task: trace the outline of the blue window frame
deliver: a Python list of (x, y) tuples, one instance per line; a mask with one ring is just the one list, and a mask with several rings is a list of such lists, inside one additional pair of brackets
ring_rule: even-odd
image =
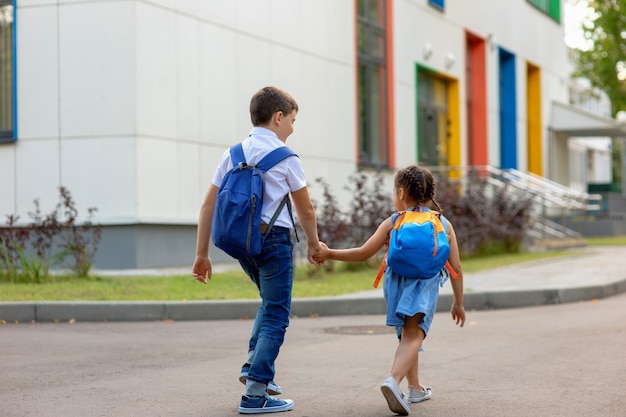
[(501, 47), (499, 50), (499, 93), (500, 115), (500, 148), (501, 168), (506, 169), (517, 169), (517, 101), (515, 69), (516, 65), (515, 55)]
[(15, 0), (0, 0), (0, 143), (5, 142), (13, 142), (17, 138), (16, 95), (16, 24), (15, 19), (16, 13)]
[(446, 10), (445, 9), (445, 0), (429, 0), (429, 4), (438, 9), (442, 11)]

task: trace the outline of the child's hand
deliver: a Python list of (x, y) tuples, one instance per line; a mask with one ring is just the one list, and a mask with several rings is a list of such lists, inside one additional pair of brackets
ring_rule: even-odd
[(329, 255), (329, 249), (327, 245), (323, 242), (320, 241), (320, 248), (313, 254), (313, 258), (316, 262), (321, 263), (322, 263), (328, 259)]
[(194, 262), (192, 269), (192, 274), (196, 280), (204, 284), (208, 283), (206, 278), (211, 279), (212, 275), (212, 266), (211, 259), (207, 256), (197, 256)]
[(457, 325), (460, 325), (460, 327), (463, 327), (465, 322), (466, 317), (465, 312), (463, 305), (457, 305), (453, 304), (451, 310), (451, 314)]

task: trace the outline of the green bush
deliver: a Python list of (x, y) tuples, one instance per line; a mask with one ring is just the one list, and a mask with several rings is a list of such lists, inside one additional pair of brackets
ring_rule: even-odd
[[(69, 191), (64, 187), (59, 187), (60, 200), (50, 213), (44, 215), (41, 210), (39, 200), (34, 200), (35, 210), (28, 213), (31, 220), (27, 225), (21, 226), (17, 215), (7, 215), (6, 226), (0, 227), (0, 280), (15, 282), (29, 282), (40, 283), (49, 276), (51, 266), (68, 266), (76, 277), (86, 277), (91, 268), (101, 235), (101, 226), (95, 225), (89, 220), (79, 223), (77, 209)], [(95, 208), (88, 208), (88, 217), (90, 220), (96, 210)]]

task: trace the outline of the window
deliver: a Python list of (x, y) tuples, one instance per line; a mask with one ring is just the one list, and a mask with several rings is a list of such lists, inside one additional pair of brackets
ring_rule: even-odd
[(387, 64), (386, 0), (357, 0), (357, 11), (358, 91), (358, 136), (359, 164), (380, 167), (388, 167), (390, 163), (389, 158), (389, 146), (390, 138), (388, 125), (389, 121)]
[(530, 3), (548, 15), (554, 20), (560, 24), (560, 0), (526, 0)]
[(429, 4), (442, 11), (445, 9), (445, 0), (429, 0)]
[(16, 94), (15, 71), (15, 26), (14, 22), (15, 14), (15, 9), (14, 0), (0, 0), (0, 142), (9, 142), (14, 140), (16, 136), (15, 121)]

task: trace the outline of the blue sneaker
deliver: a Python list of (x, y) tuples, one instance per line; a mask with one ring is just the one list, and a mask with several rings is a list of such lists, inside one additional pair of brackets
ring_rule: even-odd
[[(273, 381), (269, 381), (267, 390), (270, 395), (279, 395), (283, 393), (282, 388), (278, 384)], [(242, 367), (239, 379), (241, 383), (245, 385), (248, 373), (251, 365), (249, 363), (245, 363)]]
[(241, 402), (238, 411), (242, 414), (253, 414), (270, 413), (288, 411), (294, 407), (294, 402), (289, 399), (285, 400), (272, 397), (267, 394), (265, 396), (259, 397), (242, 396)]

